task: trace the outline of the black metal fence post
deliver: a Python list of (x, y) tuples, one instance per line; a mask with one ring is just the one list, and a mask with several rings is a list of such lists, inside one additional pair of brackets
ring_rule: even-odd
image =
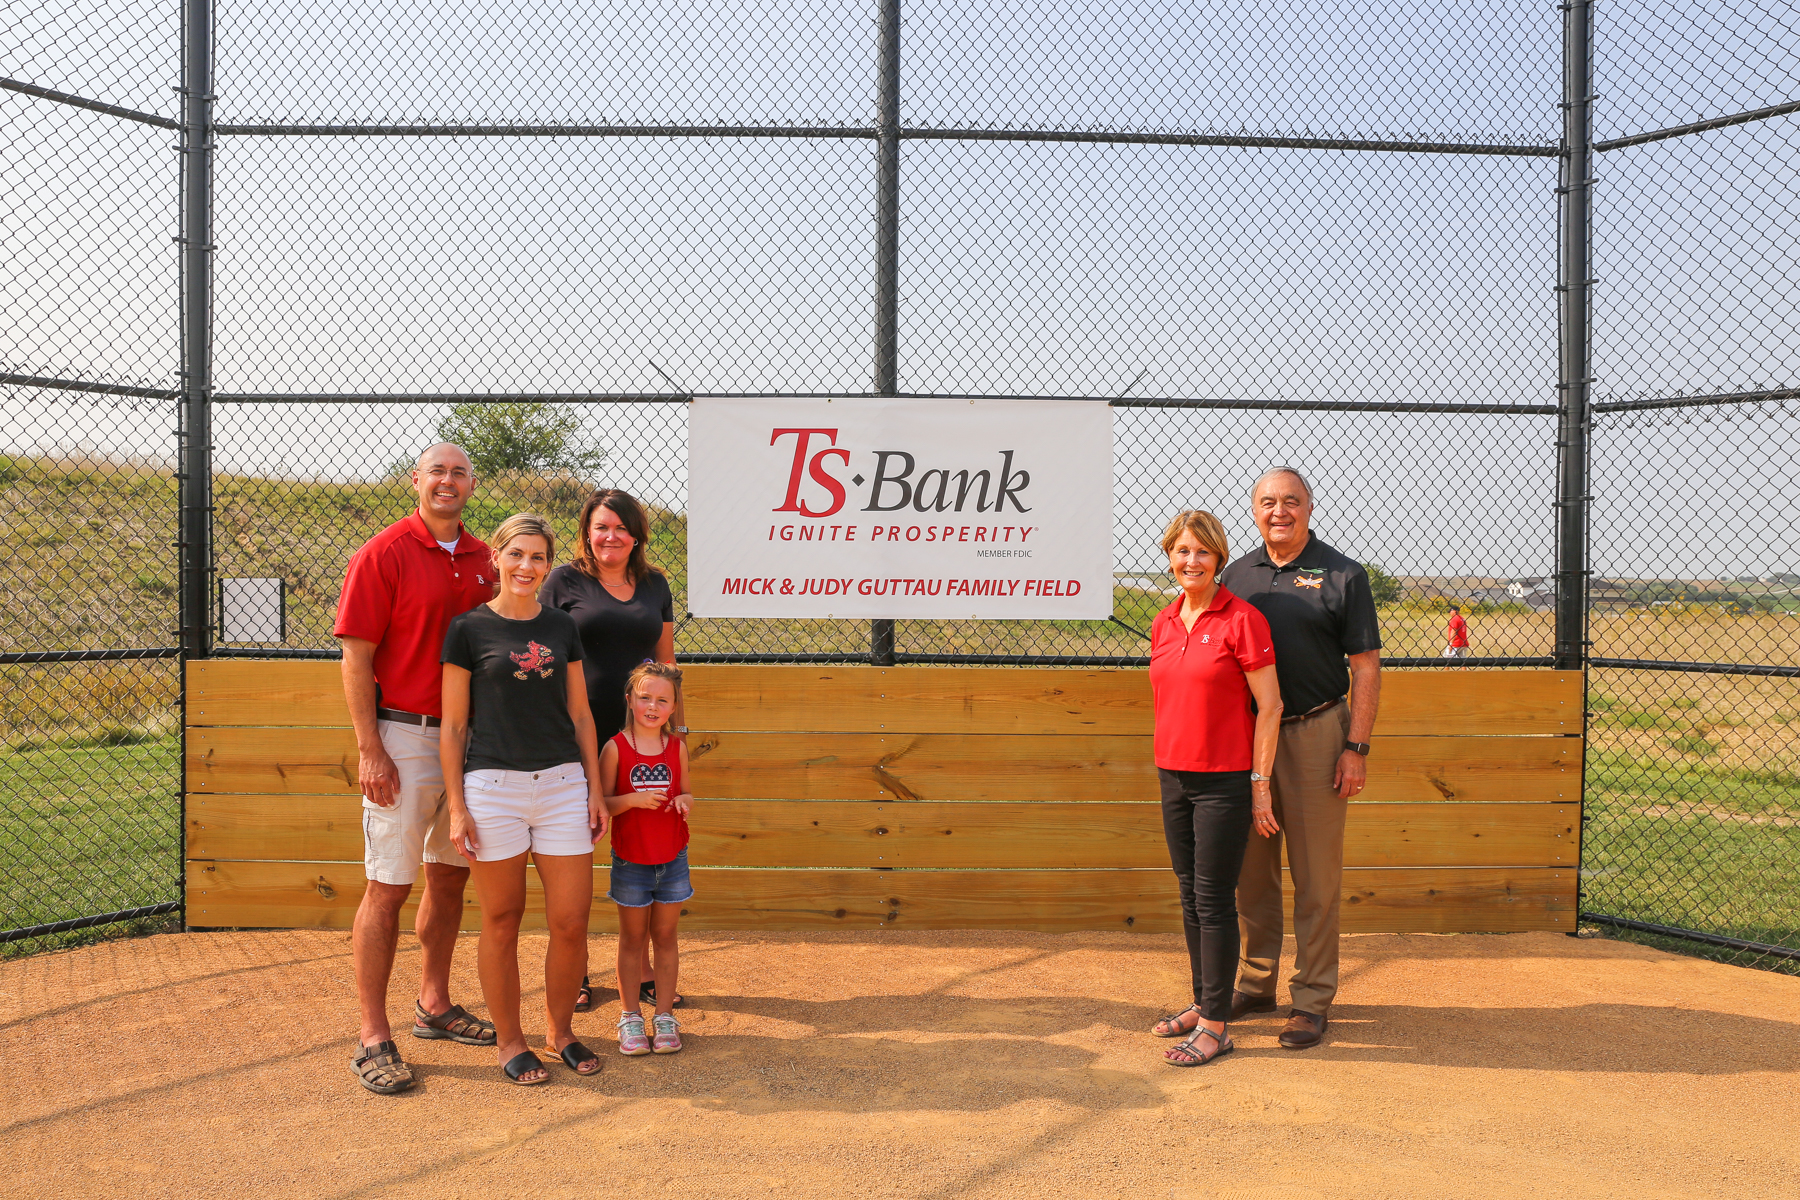
[[(213, 88), (213, 0), (183, 0), (180, 208), (180, 375), (178, 569), (181, 740), (182, 762), (186, 760), (186, 663), (209, 656), (212, 642), (212, 436), (211, 432)], [(179, 825), (176, 887), (185, 923), (186, 795), (184, 766), (178, 788)]]
[[(873, 391), (878, 395), (897, 395), (900, 130), (901, 105), (900, 94), (901, 19), (900, 0), (881, 0), (880, 23), (877, 140), (877, 239), (875, 329), (875, 366)], [(870, 661), (875, 665), (892, 665), (895, 661), (895, 622), (889, 618), (871, 621)]]
[(1587, 652), (1588, 548), (1588, 479), (1590, 366), (1591, 264), (1590, 221), (1592, 209), (1591, 145), (1591, 0), (1570, 0), (1563, 4), (1563, 158), (1558, 198), (1560, 239), (1557, 288), (1559, 323), (1558, 401), (1558, 529), (1555, 657), (1558, 670), (1582, 670)]
[(211, 653), (212, 569), (211, 366), (213, 99), (213, 0), (183, 0), (180, 249), (181, 411), (179, 481), (179, 585), (180, 641), (183, 659), (204, 659)]

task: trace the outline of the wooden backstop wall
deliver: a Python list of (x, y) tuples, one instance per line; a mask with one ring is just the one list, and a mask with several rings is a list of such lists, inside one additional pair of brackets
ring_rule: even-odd
[[(1180, 914), (1162, 835), (1150, 741), (1152, 699), (1144, 670), (698, 665), (685, 669), (695, 804), (691, 858), (696, 891), (684, 921), (692, 929), (953, 928), (1178, 931)], [(1554, 671), (1386, 671), (1367, 790), (1350, 806), (1344, 886), (1344, 931), (1503, 932), (1575, 927), (1583, 723), (1581, 675)], [(348, 927), (364, 884), (356, 754), (335, 662), (207, 660), (187, 666), (187, 922), (196, 927)], [(613, 928), (603, 864), (597, 867), (594, 929)], [(479, 928), (479, 910), (470, 888), (466, 926)]]

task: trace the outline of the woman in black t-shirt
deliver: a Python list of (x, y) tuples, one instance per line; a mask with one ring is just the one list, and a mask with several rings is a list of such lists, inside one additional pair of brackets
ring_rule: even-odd
[[(582, 644), (588, 701), (601, 742), (626, 728), (625, 688), (630, 672), (647, 660), (675, 665), (673, 600), (666, 575), (648, 562), (649, 522), (642, 505), (631, 495), (618, 489), (601, 489), (590, 495), (580, 515), (581, 538), (572, 562), (552, 570), (542, 592), (543, 603), (573, 616)], [(641, 1000), (653, 1003), (655, 981), (646, 947)], [(585, 977), (575, 1011), (587, 1012), (592, 1006), (592, 988)], [(679, 705), (672, 720), (678, 734), (685, 734), (685, 717)]]
[[(675, 663), (672, 594), (665, 574), (648, 562), (649, 525), (643, 507), (630, 495), (614, 488), (595, 492), (585, 504), (580, 517), (581, 540), (572, 562), (552, 570), (542, 592), (543, 603), (571, 614), (582, 640), (588, 696), (598, 735), (604, 740), (625, 729), (625, 684), (630, 673), (644, 661)], [(677, 712), (676, 725), (684, 724)]]
[(606, 831), (607, 817), (600, 782), (596, 733), (587, 701), (581, 640), (568, 613), (539, 603), (537, 594), (554, 558), (554, 533), (543, 517), (521, 513), (503, 522), (490, 541), (501, 588), (497, 597), (453, 619), (443, 645), (441, 757), (454, 847), (469, 860), (482, 907), (479, 970), (504, 1073), (517, 1084), (539, 1084), (549, 1079), (542, 1062), (527, 1046), (521, 1024), (517, 939), (526, 899), (526, 854), (531, 853), (543, 888), (549, 939), (545, 968), (545, 995), (552, 1052), (579, 1075), (595, 1074), (601, 1061), (572, 1034), (572, 1013), (587, 970), (587, 929), (593, 894), (593, 846)]

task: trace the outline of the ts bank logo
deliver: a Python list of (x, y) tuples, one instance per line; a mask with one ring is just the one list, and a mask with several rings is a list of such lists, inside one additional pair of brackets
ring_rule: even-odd
[[(1009, 502), (1021, 514), (1032, 510), (1019, 499), (1032, 480), (1028, 470), (1013, 468), (1013, 450), (1000, 451), (998, 470), (939, 467), (928, 467), (914, 474), (917, 464), (913, 455), (904, 451), (876, 450), (873, 480), (860, 473), (849, 475), (848, 484), (860, 488), (867, 485), (865, 512), (895, 512), (909, 507), (918, 512), (964, 512), (973, 500), (973, 511), (1001, 514)], [(845, 506), (849, 493), (842, 475), (851, 466), (851, 450), (837, 446), (838, 430), (825, 428), (774, 428), (769, 445), (777, 447), (784, 438), (793, 438), (793, 454), (784, 501), (771, 512), (793, 512), (812, 519), (835, 515)], [(820, 488), (828, 498), (827, 506), (816, 510), (807, 503), (818, 494)], [(803, 488), (813, 495), (803, 497)]]

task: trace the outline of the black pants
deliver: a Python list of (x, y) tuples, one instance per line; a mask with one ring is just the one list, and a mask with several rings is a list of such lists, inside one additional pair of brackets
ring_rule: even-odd
[(1159, 769), (1163, 821), (1172, 864), (1178, 878), (1184, 929), (1190, 960), (1194, 999), (1204, 1020), (1228, 1020), (1240, 945), (1235, 891), (1252, 827), (1252, 806), (1249, 771), (1196, 772)]

